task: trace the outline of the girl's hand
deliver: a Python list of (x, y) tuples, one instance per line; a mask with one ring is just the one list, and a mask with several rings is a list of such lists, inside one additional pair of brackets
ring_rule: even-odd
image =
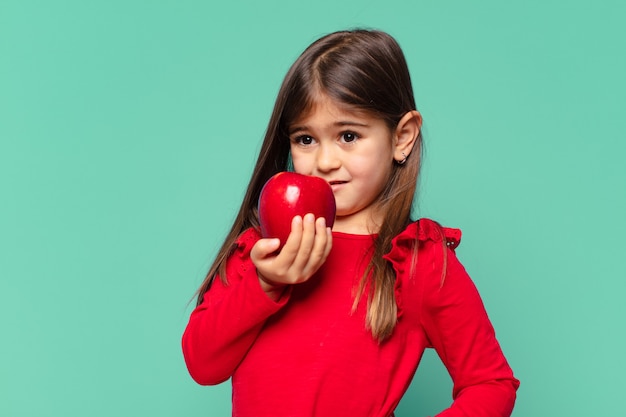
[(286, 285), (305, 282), (319, 269), (326, 259), (332, 246), (332, 236), (330, 228), (326, 227), (325, 219), (321, 217), (315, 220), (314, 215), (309, 213), (303, 217), (297, 216), (292, 219), (290, 235), (280, 253), (274, 254), (280, 244), (279, 239), (260, 239), (253, 247), (250, 254), (252, 262), (256, 267), (263, 290), (274, 299), (279, 298)]

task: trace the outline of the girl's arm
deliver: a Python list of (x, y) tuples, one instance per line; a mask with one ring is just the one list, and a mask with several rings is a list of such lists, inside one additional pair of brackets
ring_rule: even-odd
[(279, 243), (277, 239), (260, 239), (259, 233), (252, 229), (247, 230), (238, 240), (236, 250), (229, 258), (226, 265), (227, 285), (217, 276), (210, 290), (205, 293), (203, 301), (192, 313), (183, 337), (183, 351), (188, 370), (196, 382), (207, 385), (223, 382), (231, 376), (252, 345), (267, 319), (287, 303), (292, 285), (309, 279), (325, 261), (332, 246), (332, 235), (323, 218), (316, 220), (312, 214), (307, 214), (304, 219), (297, 215), (292, 221), (292, 229), (285, 245), (279, 254), (275, 253)]
[(262, 288), (254, 265), (250, 259), (250, 250), (259, 237), (255, 231), (251, 229), (244, 233), (238, 241), (238, 246), (227, 262), (226, 271), (228, 283), (224, 284), (220, 277), (216, 277), (210, 289), (204, 294), (203, 301), (192, 313), (182, 339), (183, 354), (189, 373), (196, 382), (203, 385), (211, 385), (223, 382), (231, 376), (253, 343), (266, 320), (283, 306), (289, 298), (289, 288), (276, 300), (269, 297)]
[[(442, 417), (464, 416), (483, 417), (507, 417), (512, 413), (519, 381), (515, 377), (503, 354), (478, 292), (474, 284), (452, 250), (447, 249), (447, 255), (445, 280), (441, 281), (440, 267), (424, 282), (423, 305), (423, 323), (428, 337), (450, 374), (453, 381), (453, 404), (437, 416)], [(433, 244), (433, 256), (437, 257), (435, 265), (444, 265), (441, 245)]]

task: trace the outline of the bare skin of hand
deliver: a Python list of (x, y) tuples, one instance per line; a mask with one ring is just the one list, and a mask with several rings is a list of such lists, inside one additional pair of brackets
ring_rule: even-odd
[(276, 301), (280, 297), (287, 285), (305, 282), (318, 270), (325, 261), (332, 246), (332, 238), (331, 229), (326, 226), (325, 220), (322, 216), (316, 220), (313, 214), (308, 214), (303, 217), (297, 216), (292, 219), (290, 235), (280, 253), (274, 254), (280, 245), (279, 239), (260, 239), (253, 247), (250, 254), (252, 262), (256, 267), (262, 289), (272, 298)]

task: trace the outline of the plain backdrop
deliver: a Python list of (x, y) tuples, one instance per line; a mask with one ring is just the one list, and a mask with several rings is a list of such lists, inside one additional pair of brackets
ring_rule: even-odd
[[(309, 43), (328, 32), (351, 27), (381, 28), (396, 37), (408, 58), (419, 110), (423, 113), (426, 150), (415, 216), (430, 217), (465, 233), (458, 254), (479, 288), (503, 348), (521, 383), (515, 417), (620, 415), (626, 367), (625, 287), (626, 179), (624, 119), (626, 108), (626, 7), (622, 1), (451, 1), (393, 0), (154, 1), (0, 0), (0, 417), (83, 416), (230, 416), (230, 384), (200, 388), (187, 376), (179, 341), (193, 304), (192, 298), (237, 212), (281, 81), (290, 64)], [(435, 354), (429, 350), (396, 414), (400, 417), (433, 415), (451, 403), (451, 380)]]

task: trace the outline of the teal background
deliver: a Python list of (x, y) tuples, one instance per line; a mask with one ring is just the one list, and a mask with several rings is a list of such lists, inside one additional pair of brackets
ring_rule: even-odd
[[(409, 61), (419, 109), (423, 112), (426, 149), (418, 214), (464, 230), (464, 240), (458, 252), (481, 292), (506, 355), (522, 383), (514, 417), (621, 415), (626, 363), (624, 235), (626, 231), (626, 181), (624, 115), (626, 108), (626, 7), (622, 1), (367, 1), (139, 1), (0, 0), (0, 416), (230, 416), (230, 386), (199, 387), (188, 377), (180, 350), (180, 338), (191, 309), (190, 302), (239, 207), (281, 79), (297, 55), (317, 37), (338, 29), (361, 26), (385, 29), (399, 40)], [(428, 351), (411, 387), (398, 409), (397, 417), (432, 415), (450, 404), (450, 380), (434, 353)]]

